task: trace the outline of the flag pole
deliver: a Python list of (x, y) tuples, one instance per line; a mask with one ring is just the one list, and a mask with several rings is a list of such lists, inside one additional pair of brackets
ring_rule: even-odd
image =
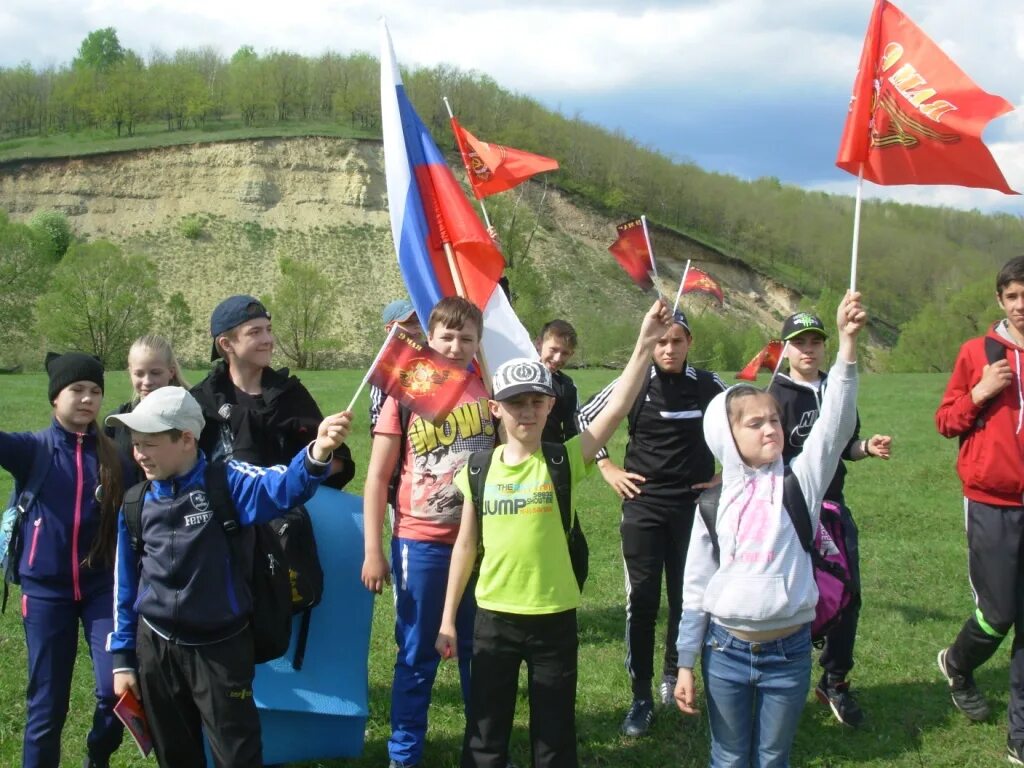
[(766, 393), (769, 390), (780, 370), (788, 349), (789, 342), (787, 339), (779, 355), (779, 359), (776, 364), (768, 383), (765, 388)]
[(362, 380), (347, 408), (346, 411), (351, 412), (369, 379), (379, 362), (385, 350), (399, 329), (400, 324), (396, 323), (390, 330), (385, 340)]
[(856, 291), (859, 242), (861, 217), (863, 180), (864, 174), (864, 162), (859, 163), (859, 169), (855, 200), (854, 221), (851, 258), (850, 285), (850, 292)]
[(673, 308), (673, 314), (677, 311), (681, 296), (683, 292), (691, 262), (688, 258), (687, 260), (677, 293), (675, 298), (675, 302)]
[[(489, 231), (493, 229), (483, 198), (479, 202), (485, 225)], [(456, 140), (459, 147), (462, 160), (468, 175), (473, 172), (466, 163), (466, 154), (463, 152), (461, 139), (456, 135)], [(448, 99), (445, 95), (443, 101), (446, 107), (450, 119), (454, 119), (454, 114)], [(454, 134), (454, 126), (453, 131)]]
[[(449, 268), (451, 272), (457, 293), (461, 297), (466, 298), (466, 291), (461, 274), (456, 263), (453, 249), (449, 242), (442, 242), (447, 259)], [(482, 344), (478, 349), (477, 354), (483, 377), (483, 382), (489, 394), (491, 390), (491, 373)], [(494, 290), (503, 290), (500, 285), (496, 285)], [(482, 335), (483, 330), (481, 327), (480, 331)], [(484, 308), (480, 308), (482, 312)]]
[(648, 229), (646, 216), (641, 214), (641, 220), (646, 244), (650, 259), (655, 286), (661, 299), (664, 300), (664, 297), (661, 291), (660, 285), (658, 284), (659, 278)]

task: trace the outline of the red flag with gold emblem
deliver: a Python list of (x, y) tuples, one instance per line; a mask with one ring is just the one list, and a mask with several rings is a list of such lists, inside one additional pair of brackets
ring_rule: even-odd
[(635, 219), (620, 224), (616, 227), (618, 234), (617, 239), (608, 249), (634, 282), (645, 290), (649, 289), (654, 285), (650, 273), (652, 266), (651, 258), (641, 219)]
[(724, 298), (722, 290), (719, 284), (711, 276), (699, 269), (691, 266), (687, 271), (685, 281), (682, 287), (682, 293), (689, 293), (694, 292), (703, 293), (714, 297), (721, 306), (724, 302)]
[(456, 118), (452, 116), (451, 123), (475, 197), (479, 199), (510, 189), (539, 173), (559, 169), (557, 160), (521, 150), (481, 141), (459, 124)]
[(426, 420), (437, 425), (444, 421), (458, 403), (469, 382), (472, 373), (456, 365), (442, 355), (396, 326), (381, 350), (368, 378), (370, 382)]
[(920, 184), (925, 185), (946, 184), (999, 190), (1007, 194), (1017, 194), (1009, 186), (981, 137), (988, 122), (1014, 109), (1005, 99), (982, 90), (922, 31), (889, 0), (876, 0), (864, 43), (849, 110), (836, 160), (837, 166), (857, 176), (863, 163), (864, 178), (880, 185)]
[(774, 372), (779, 363), (784, 347), (784, 342), (780, 340), (771, 340), (741, 371), (736, 374), (737, 379), (755, 381), (761, 369), (765, 369)]

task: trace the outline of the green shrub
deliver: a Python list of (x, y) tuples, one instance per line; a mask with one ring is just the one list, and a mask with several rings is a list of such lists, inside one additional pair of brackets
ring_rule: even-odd
[(204, 222), (199, 216), (193, 215), (184, 216), (179, 225), (179, 230), (184, 237), (190, 240), (196, 240), (202, 236), (204, 229)]

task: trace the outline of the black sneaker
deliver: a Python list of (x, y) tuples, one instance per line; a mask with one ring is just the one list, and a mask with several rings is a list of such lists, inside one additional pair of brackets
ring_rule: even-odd
[(634, 699), (630, 708), (621, 726), (621, 730), (624, 735), (632, 737), (644, 736), (650, 728), (654, 718), (654, 705), (651, 699)]
[(864, 720), (864, 714), (856, 699), (849, 689), (849, 683), (843, 678), (831, 678), (828, 674), (824, 673), (815, 689), (815, 693), (821, 704), (829, 707), (837, 721), (842, 724), (854, 728), (860, 727)]
[(954, 705), (970, 720), (979, 722), (987, 719), (990, 714), (990, 708), (984, 696), (978, 689), (971, 675), (960, 674), (947, 664), (947, 658), (948, 648), (944, 648), (938, 654), (937, 660), (938, 666), (949, 686)]
[(1007, 758), (1011, 764), (1024, 766), (1024, 740), (1015, 740), (1008, 737), (1007, 746)]
[(661, 705), (668, 706), (674, 705), (675, 701), (674, 696), (674, 692), (677, 682), (677, 676), (665, 674), (662, 679), (659, 690)]

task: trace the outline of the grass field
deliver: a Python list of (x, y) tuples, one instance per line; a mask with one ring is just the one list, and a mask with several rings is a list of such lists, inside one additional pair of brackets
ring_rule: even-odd
[[(945, 382), (941, 375), (866, 376), (862, 382), (860, 409), (864, 433), (889, 432), (895, 436), (893, 461), (864, 460), (850, 471), (846, 493), (860, 527), (864, 601), (853, 682), (869, 718), (865, 727), (857, 732), (842, 728), (811, 698), (804, 713), (793, 756), (794, 766), (983, 766), (1004, 764), (1008, 667), (1007, 651), (1000, 652), (977, 675), (996, 712), (988, 723), (973, 726), (954, 710), (935, 665), (936, 650), (951, 640), (972, 606), (967, 580), (960, 494), (954, 471), (955, 442), (942, 440), (934, 430), (932, 416)], [(684, 719), (677, 711), (660, 710), (650, 736), (633, 742), (620, 736), (617, 729), (629, 701), (629, 683), (623, 668), (623, 577), (618, 541), (618, 503), (597, 474), (582, 486), (578, 501), (591, 547), (591, 572), (579, 618), (581, 638), (577, 716), (582, 765), (596, 767), (701, 766), (707, 764), (708, 740), (705, 719)], [(393, 649), (391, 601), (387, 594), (376, 602), (369, 668), (371, 712), (363, 758), (323, 764), (364, 768), (387, 765), (388, 705)], [(17, 765), (24, 717), (25, 647), (16, 611), (9, 611), (0, 620), (0, 767)], [(463, 722), (455, 667), (443, 666), (435, 690), (425, 768), (456, 767)], [(0, 377), (0, 429), (38, 429), (48, 421), (43, 375)], [(64, 732), (65, 765), (79, 765), (91, 712), (91, 675), (87, 657), (81, 652), (69, 720)], [(345, 407), (358, 381), (359, 371), (306, 373), (302, 378), (326, 411)], [(521, 691), (512, 751), (517, 766), (529, 766), (526, 698)], [(351, 445), (360, 469), (350, 491), (360, 493), (368, 450), (365, 421), (357, 421)], [(608, 371), (578, 371), (575, 377), (583, 396), (597, 391), (613, 374)], [(125, 375), (109, 376), (107, 411), (121, 402), (128, 390)], [(146, 766), (128, 744), (115, 757), (114, 766)], [(621, 458), (623, 434), (613, 443), (613, 456)], [(0, 492), (7, 493), (10, 482), (5, 473), (0, 479)], [(365, 402), (356, 411), (362, 420)]]

